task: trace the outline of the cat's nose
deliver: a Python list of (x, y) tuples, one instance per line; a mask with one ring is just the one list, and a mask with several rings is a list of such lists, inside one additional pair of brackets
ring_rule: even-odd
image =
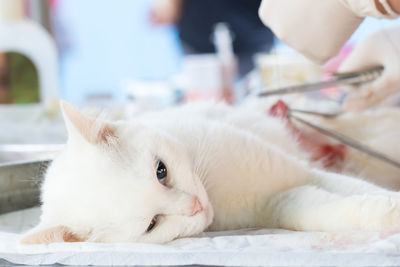
[(203, 209), (203, 208), (198, 198), (196, 196), (193, 202), (193, 206), (191, 214), (191, 216), (193, 216), (202, 211)]

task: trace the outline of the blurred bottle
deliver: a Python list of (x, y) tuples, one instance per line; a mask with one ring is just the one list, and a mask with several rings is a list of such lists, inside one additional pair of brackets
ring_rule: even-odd
[(215, 49), (220, 63), (221, 73), (221, 81), (222, 85), (221, 98), (230, 104), (234, 102), (234, 82), (236, 78), (237, 74), (238, 67), (237, 60), (234, 54), (233, 49), (233, 42), (231, 33), (227, 24), (225, 23), (217, 23), (215, 26), (214, 33), (213, 33)]

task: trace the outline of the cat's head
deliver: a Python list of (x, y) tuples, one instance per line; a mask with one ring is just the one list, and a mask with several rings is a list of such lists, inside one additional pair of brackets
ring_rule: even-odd
[(202, 232), (212, 221), (213, 211), (204, 188), (189, 157), (178, 140), (164, 132), (156, 126), (143, 123), (113, 123), (88, 118), (66, 103), (61, 103), (69, 136), (66, 148), (52, 163), (47, 170), (41, 193), (42, 207), (41, 222), (21, 242), (26, 244), (81, 241), (108, 242), (144, 242), (163, 243), (179, 237), (191, 236)]

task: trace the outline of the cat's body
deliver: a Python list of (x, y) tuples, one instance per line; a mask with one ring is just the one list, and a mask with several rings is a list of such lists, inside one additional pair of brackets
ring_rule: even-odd
[(151, 121), (176, 138), (183, 144), (193, 167), (198, 172), (201, 182), (205, 185), (209, 200), (214, 210), (214, 219), (210, 229), (215, 230), (235, 229), (249, 227), (266, 226), (265, 219), (261, 219), (260, 211), (268, 198), (289, 188), (307, 183), (306, 179), (299, 176), (299, 172), (304, 172), (305, 164), (294, 159), (293, 155), (305, 158), (309, 156), (298, 147), (295, 139), (285, 129), (285, 125), (278, 119), (267, 116), (260, 112), (249, 116), (248, 110), (233, 109), (221, 104), (208, 103), (198, 105), (188, 106), (184, 109), (180, 108), (164, 113), (162, 117), (156, 114), (154, 119), (144, 115), (144, 123)]
[[(381, 108), (377, 110), (366, 111), (358, 113), (348, 113), (334, 119), (310, 118), (314, 123), (325, 127), (350, 137), (371, 148), (399, 162), (400, 162), (400, 150), (398, 146), (398, 141), (400, 137), (400, 126), (397, 124), (400, 120), (400, 110), (397, 108)], [(393, 189), (400, 190), (400, 168), (391, 165), (367, 155), (353, 149), (348, 149), (342, 167), (342, 171), (370, 181), (384, 187)]]
[[(206, 229), (223, 230), (251, 227), (268, 227), (312, 231), (350, 230), (355, 229), (378, 230), (400, 230), (400, 194), (379, 187), (356, 178), (324, 171), (318, 168), (318, 163), (312, 163), (310, 153), (304, 151), (282, 121), (252, 107), (232, 108), (221, 104), (208, 103), (186, 106), (137, 117), (130, 122), (108, 123), (94, 121), (84, 117), (70, 106), (63, 104), (69, 135), (68, 147), (54, 162), (49, 169), (42, 187), (42, 212), (41, 223), (24, 239), (24, 243), (42, 243), (60, 241), (72, 241), (123, 242), (129, 241), (150, 242), (166, 242), (179, 237), (194, 235)], [(166, 176), (158, 176), (159, 170), (168, 171)]]

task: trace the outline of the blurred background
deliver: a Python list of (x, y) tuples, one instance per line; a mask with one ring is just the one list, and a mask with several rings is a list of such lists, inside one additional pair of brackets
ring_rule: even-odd
[[(57, 68), (56, 88), (48, 89), (57, 91), (49, 94), (76, 103), (92, 100), (101, 101), (105, 100), (122, 101), (138, 95), (147, 94), (143, 90), (156, 94), (163, 90), (177, 89), (173, 96), (161, 92), (163, 98), (179, 98), (186, 93), (195, 98), (202, 94), (215, 95), (214, 90), (219, 90), (223, 83), (214, 72), (218, 71), (218, 65), (212, 55), (216, 50), (215, 30), (217, 22), (225, 22), (219, 30), (221, 35), (227, 28), (229, 37), (223, 36), (221, 41), (219, 54), (228, 66), (226, 72), (230, 72), (233, 77), (224, 78), (237, 81), (244, 77), (253, 68), (272, 64), (270, 59), (255, 56), (261, 55), (289, 53), (290, 49), (274, 38), (268, 29), (264, 29), (257, 16), (258, 0), (213, 1), (207, 0), (85, 0), (0, 0), (1, 21), (11, 23), (28, 19), (41, 26), (49, 34), (56, 44), (57, 62), (53, 67)], [(11, 46), (9, 51), (0, 53), (0, 103), (17, 103), (38, 102), (40, 98), (38, 79), (34, 63), (24, 58), (24, 54), (16, 54)], [(350, 41), (348, 46), (372, 30), (383, 27), (385, 23), (395, 23), (374, 19), (367, 19)], [(232, 50), (239, 58), (240, 64), (230, 62)], [(294, 52), (290, 52), (291, 59), (284, 59), (298, 63)], [(178, 89), (201, 90), (197, 93), (177, 91)], [(35, 40), (29, 40), (27, 36), (17, 36), (28, 43)], [(274, 58), (274, 68), (281, 63)], [(201, 57), (192, 56), (200, 53), (208, 55)], [(210, 80), (204, 81), (208, 73)], [(199, 85), (188, 85), (195, 82)], [(315, 74), (310, 78), (316, 79)], [(242, 41), (246, 38), (251, 41)]]
[[(8, 131), (0, 132), (0, 143), (23, 143), (45, 142), (62, 143), (65, 139), (58, 107), (58, 100), (63, 99), (79, 106), (119, 107), (118, 115), (130, 109), (141, 110), (158, 108), (201, 99), (211, 99), (224, 100), (229, 103), (238, 103), (250, 92), (323, 79), (333, 72), (349, 52), (355, 42), (370, 32), (400, 22), (367, 18), (339, 55), (323, 66), (316, 65), (297, 54), (274, 37), (271, 31), (262, 24), (256, 13), (261, 0), (45, 0), (0, 0), (0, 126)], [(344, 95), (335, 88), (327, 88), (313, 95), (340, 102)]]

